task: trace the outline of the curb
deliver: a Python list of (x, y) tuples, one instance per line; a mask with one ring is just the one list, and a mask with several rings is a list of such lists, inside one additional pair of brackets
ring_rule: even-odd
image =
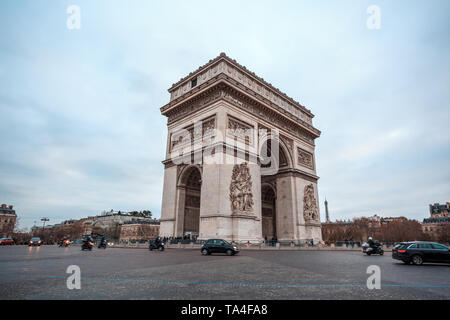
[[(242, 251), (323, 251), (346, 252), (362, 252), (362, 249), (347, 249), (325, 248), (293, 248), (289, 247), (283, 248), (284, 247), (276, 248), (252, 248), (240, 247), (239, 250)], [(170, 247), (166, 246), (165, 249), (186, 250), (200, 250), (201, 247)], [(144, 249), (148, 250), (148, 247), (120, 246), (111, 246), (110, 248), (133, 249)], [(392, 249), (385, 249), (384, 252), (392, 252)]]

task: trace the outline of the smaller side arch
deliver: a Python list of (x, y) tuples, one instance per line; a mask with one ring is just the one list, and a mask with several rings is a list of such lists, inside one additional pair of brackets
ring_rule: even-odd
[(191, 175), (195, 169), (197, 170), (200, 176), (200, 183), (201, 185), (202, 174), (202, 170), (201, 166), (193, 164), (192, 165), (188, 165), (182, 168), (178, 176), (177, 187), (186, 187), (189, 183), (189, 179)]
[(261, 186), (261, 199), (262, 211), (261, 215), (262, 225), (262, 236), (265, 241), (271, 241), (277, 239), (277, 231), (276, 218), (277, 214), (276, 209), (276, 189), (269, 183), (263, 183)]

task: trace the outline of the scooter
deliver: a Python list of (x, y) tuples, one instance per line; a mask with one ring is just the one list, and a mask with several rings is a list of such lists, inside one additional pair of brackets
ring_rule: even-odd
[(60, 243), (60, 247), (68, 247), (70, 244), (70, 240), (67, 239), (65, 240)]
[(362, 244), (363, 252), (364, 253), (370, 256), (370, 255), (375, 254), (383, 255), (384, 253), (384, 251), (380, 243), (375, 243), (375, 245), (374, 247), (370, 247), (369, 244), (365, 243)]
[(151, 241), (149, 246), (149, 250), (152, 251), (154, 249), (161, 251), (164, 251), (164, 244), (165, 246), (164, 242), (160, 242), (156, 244), (155, 241)]
[(85, 241), (84, 241), (81, 247), (81, 250), (87, 250), (91, 251), (93, 247), (93, 242), (92, 242), (89, 240)]

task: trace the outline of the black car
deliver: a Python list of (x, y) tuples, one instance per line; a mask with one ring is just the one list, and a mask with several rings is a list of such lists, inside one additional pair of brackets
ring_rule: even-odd
[(28, 244), (30, 246), (40, 246), (42, 243), (41, 239), (38, 237), (35, 237), (31, 238), (31, 239)]
[(230, 256), (234, 255), (239, 253), (239, 249), (226, 241), (221, 239), (210, 239), (206, 241), (206, 242), (202, 247), (200, 252), (204, 255), (209, 255), (213, 253), (225, 253)]
[(401, 260), (406, 264), (410, 264), (411, 262), (416, 265), (420, 265), (425, 262), (446, 263), (450, 263), (450, 248), (444, 245), (432, 242), (407, 242), (398, 244), (394, 247), (392, 251), (392, 255), (393, 259)]

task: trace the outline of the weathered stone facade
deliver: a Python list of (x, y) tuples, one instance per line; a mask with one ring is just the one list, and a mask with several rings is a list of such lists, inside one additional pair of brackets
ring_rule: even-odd
[(168, 118), (168, 136), (166, 154), (161, 220), (160, 235), (178, 237), (193, 235), (200, 239), (221, 238), (232, 241), (245, 241), (258, 242), (265, 238), (276, 238), (282, 241), (313, 239), (321, 241), (321, 229), (317, 185), (318, 177), (315, 170), (315, 140), (321, 132), (312, 126), (313, 113), (225, 55), (221, 55), (178, 82), (169, 89), (171, 101), (161, 108), (161, 113)]
[(121, 225), (120, 232), (120, 242), (126, 241), (133, 240), (144, 240), (155, 239), (159, 234), (160, 225), (146, 224), (137, 224), (125, 224)]

